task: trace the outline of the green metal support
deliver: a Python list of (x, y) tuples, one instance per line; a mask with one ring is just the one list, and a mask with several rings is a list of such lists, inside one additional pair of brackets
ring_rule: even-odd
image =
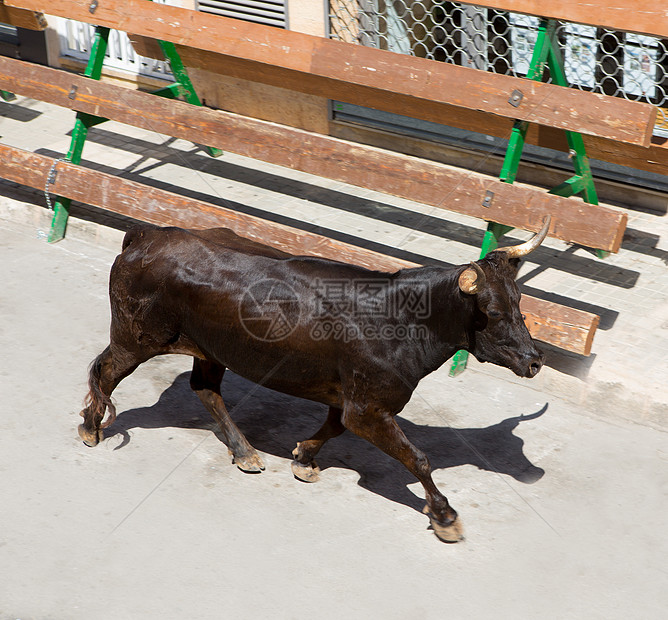
[[(176, 97), (176, 93), (184, 98), (186, 102), (198, 106), (203, 106), (193, 86), (186, 69), (173, 43), (161, 40), (159, 43), (164, 54), (169, 63), (176, 82), (172, 87), (166, 87), (170, 90), (162, 89), (154, 93), (172, 98)], [(211, 157), (219, 157), (224, 152), (220, 149), (212, 147), (206, 147)]]
[(16, 99), (16, 95), (10, 92), (2, 90), (0, 90), (0, 98), (2, 98), (5, 102), (9, 102), (14, 100)]
[[(80, 163), (85, 142), (90, 127), (104, 120), (87, 114), (77, 113), (69, 150), (65, 159), (70, 162), (76, 164)], [(96, 80), (100, 79), (105, 56), (108, 45), (109, 28), (97, 26), (95, 32), (91, 49), (91, 54), (84, 73), (86, 77)], [(57, 197), (54, 203), (54, 213), (48, 238), (48, 242), (55, 242), (60, 240), (64, 237), (70, 210), (71, 200), (67, 198)]]
[[(153, 94), (171, 99), (182, 98), (187, 102), (193, 105), (201, 106), (202, 104), (196, 92), (180, 57), (173, 43), (160, 41), (160, 45), (165, 56), (169, 63), (176, 82), (154, 92)], [(80, 112), (77, 113), (69, 150), (64, 160), (78, 165), (81, 161), (84, 145), (90, 128), (96, 125), (107, 121), (108, 119)], [(100, 79), (108, 44), (110, 28), (96, 26), (90, 56), (84, 73), (86, 77), (96, 80)], [(65, 234), (71, 202), (68, 198), (56, 197), (53, 207), (54, 213), (48, 238), (49, 243), (61, 240)], [(222, 150), (211, 147), (206, 147), (211, 157), (217, 157), (222, 154)], [(0, 96), (7, 101), (5, 95), (14, 96), (1, 90)]]
[[(550, 193), (566, 197), (580, 193), (586, 203), (598, 205), (598, 199), (585, 146), (581, 134), (570, 131), (565, 131), (569, 148), (569, 152), (574, 166), (575, 175), (563, 183), (552, 189)], [(563, 60), (555, 39), (549, 48), (547, 60), (553, 83), (562, 86), (569, 86), (565, 76)]]
[(177, 99), (184, 96), (187, 92), (179, 82), (175, 82), (152, 93), (155, 95), (170, 99)]
[[(529, 69), (526, 78), (541, 82), (547, 65), (553, 83), (560, 86), (568, 86), (565, 74), (563, 61), (556, 34), (557, 21), (544, 19), (540, 23)], [(551, 189), (549, 193), (565, 197), (581, 194), (584, 201), (597, 206), (598, 200), (590, 167), (582, 135), (576, 132), (566, 131), (566, 137), (575, 174), (557, 186)], [(511, 184), (515, 181), (530, 121), (516, 120), (513, 126), (499, 177), (503, 181)], [(497, 247), (499, 238), (511, 230), (511, 227), (491, 222), (484, 236), (480, 258), (483, 258)], [(460, 350), (454, 355), (449, 374), (452, 378), (465, 370), (468, 358), (468, 351)], [(601, 259), (608, 255), (606, 251), (597, 250), (597, 254)]]

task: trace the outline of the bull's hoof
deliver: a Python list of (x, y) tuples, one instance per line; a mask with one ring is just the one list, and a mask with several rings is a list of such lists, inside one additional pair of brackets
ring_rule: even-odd
[(463, 530), (460, 519), (458, 518), (452, 523), (446, 526), (440, 524), (432, 518), (430, 519), (433, 530), (439, 540), (449, 543), (455, 543), (464, 539)]
[(83, 424), (78, 426), (78, 433), (84, 444), (90, 447), (95, 447), (103, 438), (103, 432), (100, 428), (95, 432), (92, 433), (84, 428)]
[(448, 524), (444, 524), (436, 520), (429, 511), (426, 505), (423, 512), (429, 516), (432, 529), (439, 540), (448, 543), (455, 543), (464, 539), (462, 523), (460, 519), (456, 516), (455, 520)]
[(309, 464), (305, 465), (294, 459), (291, 464), (293, 475), (298, 479), (305, 482), (311, 483), (319, 481), (320, 469), (315, 461), (313, 459)]
[(232, 462), (242, 471), (246, 473), (259, 473), (265, 470), (264, 462), (256, 452), (242, 456), (233, 455), (233, 459)]
[(310, 483), (319, 481), (320, 468), (318, 466), (315, 460), (311, 459), (308, 463), (304, 464), (303, 461), (308, 459), (308, 457), (302, 453), (303, 444), (307, 442), (298, 442), (296, 447), (292, 452), (294, 459), (291, 464), (293, 475), (299, 480)]

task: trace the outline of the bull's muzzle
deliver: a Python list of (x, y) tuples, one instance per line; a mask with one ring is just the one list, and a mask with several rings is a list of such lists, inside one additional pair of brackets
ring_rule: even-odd
[(527, 354), (525, 357), (525, 377), (531, 378), (538, 374), (544, 362), (544, 355), (540, 350), (535, 350), (535, 353)]

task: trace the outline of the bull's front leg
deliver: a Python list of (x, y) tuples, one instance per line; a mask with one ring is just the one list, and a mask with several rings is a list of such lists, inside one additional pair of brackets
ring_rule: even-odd
[(431, 467), (427, 457), (409, 441), (391, 414), (376, 410), (359, 411), (354, 407), (345, 407), (342, 420), (344, 426), (359, 436), (367, 440), (401, 463), (418, 478), (425, 490), (427, 505), (424, 512), (428, 514), (434, 531), (437, 537), (444, 542), (456, 542), (463, 539), (463, 530), (456, 511), (450, 506), (448, 500), (437, 488), (431, 477)]

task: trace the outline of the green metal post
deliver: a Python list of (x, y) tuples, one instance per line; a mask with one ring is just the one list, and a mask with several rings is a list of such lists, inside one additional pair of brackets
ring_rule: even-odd
[[(542, 81), (544, 70), (548, 65), (553, 83), (562, 86), (568, 86), (556, 33), (557, 21), (544, 19), (540, 22), (530, 65), (526, 77), (535, 81)], [(550, 193), (566, 197), (582, 193), (585, 201), (591, 204), (598, 204), (594, 183), (582, 136), (576, 132), (565, 131), (575, 172), (574, 176), (552, 189)], [(503, 181), (511, 184), (515, 181), (524, 145), (529, 122), (516, 120), (513, 127), (499, 177)], [(494, 223), (490, 223), (483, 239), (480, 258), (483, 258), (497, 247), (499, 238), (513, 228)], [(465, 370), (468, 358), (468, 351), (461, 350), (454, 355), (449, 375), (454, 377)], [(606, 253), (598, 250), (598, 256), (603, 257)]]
[[(171, 98), (183, 97), (190, 104), (201, 106), (201, 102), (195, 91), (179, 55), (173, 43), (160, 41), (161, 47), (169, 63), (175, 78), (176, 82), (155, 92), (156, 95)], [(88, 131), (91, 127), (106, 121), (107, 119), (80, 112), (77, 113), (70, 146), (66, 159), (75, 164), (80, 163)], [(103, 27), (96, 27), (89, 60), (83, 75), (92, 79), (99, 80), (101, 76), (106, 52), (108, 46), (109, 28)], [(54, 214), (48, 239), (49, 243), (61, 240), (65, 234), (71, 201), (66, 198), (56, 197), (54, 204)], [(220, 149), (207, 147), (210, 155), (216, 157), (223, 153)]]
[[(553, 42), (556, 29), (556, 22), (549, 20), (542, 20), (538, 28), (537, 37), (528, 72), (526, 77), (534, 81), (541, 81)], [(529, 125), (528, 121), (519, 121), (514, 122), (499, 179), (512, 184), (515, 180), (525, 142), (526, 135)]]
[[(169, 63), (177, 84), (153, 93), (172, 98), (176, 96), (183, 96), (185, 101), (193, 105), (202, 106), (201, 100), (199, 98), (190, 79), (187, 71), (173, 43), (161, 40), (159, 43), (164, 54)], [(209, 153), (213, 157), (217, 157), (221, 155), (223, 150), (213, 147), (206, 147)]]
[[(563, 196), (568, 196), (578, 193), (583, 193), (583, 199), (590, 204), (598, 204), (598, 200), (586, 150), (582, 136), (578, 132), (566, 131), (566, 136), (569, 148), (569, 153), (572, 159), (575, 175), (571, 178), (553, 189), (550, 193)], [(553, 34), (552, 43), (549, 48), (547, 61), (553, 83), (567, 88), (568, 84), (565, 74), (563, 59), (556, 39)]]
[(165, 98), (172, 99), (176, 99), (179, 97), (186, 97), (187, 91), (180, 83), (176, 82), (155, 91), (153, 91), (153, 94)]
[(169, 63), (176, 82), (183, 87), (179, 92), (185, 99), (190, 104), (201, 106), (201, 102), (195, 91), (185, 67), (173, 43), (161, 40), (159, 43), (165, 57)]
[[(159, 44), (165, 57), (170, 65), (171, 71), (175, 78), (175, 84), (166, 87), (154, 92), (153, 94), (170, 98), (184, 97), (185, 101), (193, 105), (202, 106), (201, 100), (199, 98), (190, 79), (187, 71), (176, 49), (176, 46), (171, 42), (159, 40)], [(212, 157), (219, 157), (223, 152), (222, 150), (214, 147), (205, 147)]]
[[(562, 86), (568, 86), (556, 35), (556, 21), (544, 19), (540, 22), (531, 62), (526, 78), (541, 82), (546, 64), (549, 68), (553, 83)], [(550, 193), (566, 197), (582, 193), (585, 201), (591, 204), (599, 204), (588, 159), (582, 137), (579, 133), (566, 131), (567, 141), (575, 172), (573, 176), (551, 190)], [(518, 121), (514, 123), (499, 178), (505, 182), (511, 183), (515, 181), (529, 125), (528, 121)], [(497, 247), (499, 238), (513, 228), (494, 223), (490, 223), (484, 237), (480, 259)], [(449, 376), (455, 376), (461, 373), (466, 367), (468, 352), (461, 350), (454, 355)], [(598, 250), (597, 255), (602, 258), (608, 253)]]
[[(529, 123), (525, 121), (518, 120), (514, 123), (499, 177), (503, 181), (511, 184), (515, 181), (524, 146)], [(539, 26), (536, 42), (527, 76), (530, 79), (538, 81), (542, 79), (556, 25), (554, 22), (543, 20)], [(480, 255), (481, 259), (496, 248), (500, 237), (510, 231), (512, 227), (490, 222), (484, 236)], [(453, 357), (449, 373), (452, 378), (460, 374), (466, 369), (469, 355), (466, 350), (458, 350)]]
[(2, 90), (0, 90), (0, 96), (4, 101), (8, 102), (12, 101), (16, 99), (16, 95), (10, 92)]
[[(598, 198), (583, 138), (579, 132), (565, 131), (570, 155), (574, 167), (575, 175), (554, 188), (549, 193), (566, 197), (581, 194), (584, 202), (594, 205), (599, 205)], [(550, 45), (547, 60), (553, 83), (567, 88), (568, 84), (565, 74), (563, 57), (555, 37)], [(597, 256), (603, 258), (609, 256), (609, 252), (602, 250), (596, 250)]]
[[(89, 128), (94, 125), (105, 120), (88, 114), (77, 113), (70, 146), (66, 159), (75, 164), (80, 163), (85, 142)], [(108, 44), (109, 28), (97, 26), (95, 30), (90, 57), (84, 75), (92, 79), (99, 80)], [(54, 213), (48, 238), (48, 242), (55, 242), (60, 240), (64, 237), (68, 219), (71, 200), (67, 198), (57, 197), (54, 202)]]

